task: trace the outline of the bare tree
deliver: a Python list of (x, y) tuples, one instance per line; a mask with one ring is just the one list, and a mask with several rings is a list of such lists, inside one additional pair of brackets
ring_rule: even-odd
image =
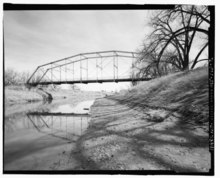
[[(157, 69), (158, 75), (161, 75), (161, 71), (160, 69), (162, 64), (167, 65), (167, 63), (179, 70), (185, 70), (189, 69), (190, 59), (190, 53), (193, 47), (194, 53), (196, 48), (192, 46), (200, 39), (199, 42), (202, 47), (198, 52), (196, 56), (192, 61), (191, 69), (193, 69), (197, 63), (208, 59), (199, 59), (201, 55), (208, 45), (208, 29), (210, 21), (209, 19), (210, 15), (207, 6), (196, 6), (178, 5), (174, 9), (157, 11), (153, 16), (150, 24), (154, 29), (152, 33), (148, 35), (144, 42), (144, 45), (141, 51), (141, 56), (139, 62), (146, 61), (146, 60), (150, 61), (147, 67), (150, 65)], [(153, 55), (155, 60), (146, 59)]]
[[(6, 69), (4, 76), (4, 83), (6, 86), (11, 85), (25, 85), (27, 81), (30, 76), (30, 73), (28, 72), (21, 72), (21, 73), (14, 70), (15, 69), (8, 68), (10, 69)], [(38, 82), (40, 80), (41, 76), (37, 75), (33, 80), (34, 82)]]
[(4, 82), (5, 86), (17, 84), (18, 78), (18, 73), (13, 69), (9, 68), (8, 70), (7, 68), (4, 74)]
[[(153, 78), (163, 75), (166, 75), (173, 72), (180, 71), (180, 66), (179, 68), (177, 61), (178, 63), (177, 57), (178, 59), (177, 53), (174, 51), (170, 51), (172, 52), (167, 51), (165, 55), (164, 54), (162, 58), (160, 61), (159, 65), (156, 64), (158, 64), (157, 57), (157, 53), (154, 51), (147, 53), (146, 51), (144, 54), (145, 57), (138, 60), (136, 65), (139, 65), (139, 77), (144, 78), (148, 77)], [(142, 52), (141, 54), (143, 54)]]
[(23, 84), (25, 84), (29, 77), (30, 77), (30, 73), (28, 72), (21, 72), (23, 73), (18, 73), (18, 83)]

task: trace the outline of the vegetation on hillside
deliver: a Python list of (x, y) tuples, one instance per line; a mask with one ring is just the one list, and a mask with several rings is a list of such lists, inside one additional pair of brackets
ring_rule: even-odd
[(129, 91), (125, 94), (122, 94), (115, 97), (117, 99), (121, 102), (130, 106), (130, 107), (134, 107), (139, 106), (144, 108), (147, 107), (155, 109), (162, 109), (181, 114), (181, 118), (186, 120), (190, 122), (203, 123), (208, 122), (209, 118), (209, 114), (208, 83), (208, 68), (204, 67), (202, 68), (198, 68), (194, 70), (176, 73), (165, 76), (146, 82), (144, 82), (134, 87)]

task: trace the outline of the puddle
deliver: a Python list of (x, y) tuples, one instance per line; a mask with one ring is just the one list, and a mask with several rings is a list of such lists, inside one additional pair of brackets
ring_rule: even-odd
[(85, 110), (85, 108), (90, 108), (94, 101), (85, 101), (74, 105), (70, 103), (66, 104), (61, 104), (53, 106), (51, 105), (45, 106), (47, 112), (43, 112), (42, 109), (31, 111), (24, 113), (19, 113), (5, 117), (5, 128), (4, 151), (4, 170), (50, 170), (54, 168), (54, 162), (60, 159), (59, 155), (64, 153), (69, 155), (71, 151), (76, 146), (75, 144), (81, 135), (85, 132), (89, 125), (91, 119), (88, 114), (89, 110)]

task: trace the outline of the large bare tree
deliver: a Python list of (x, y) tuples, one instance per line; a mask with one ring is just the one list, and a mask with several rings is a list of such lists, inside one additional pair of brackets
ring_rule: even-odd
[[(156, 11), (152, 16), (150, 24), (153, 28), (152, 33), (147, 36), (144, 42), (143, 48), (141, 49), (141, 53), (139, 62), (147, 61), (149, 65), (145, 66), (144, 65), (145, 69), (149, 69), (153, 66), (157, 68), (158, 75), (161, 75), (161, 66), (166, 65), (167, 67), (167, 63), (173, 67), (179, 70), (186, 70), (190, 68), (193, 69), (197, 63), (209, 59), (200, 59), (201, 55), (208, 46), (208, 29), (210, 22), (210, 14), (206, 6), (197, 6), (179, 5), (174, 8), (175, 9)], [(194, 54), (196, 50), (196, 56), (190, 59), (190, 53), (193, 49)], [(195, 50), (196, 46), (200, 46), (200, 49)], [(152, 55), (154, 56), (154, 60), (152, 60)], [(189, 65), (191, 60), (191, 66)]]

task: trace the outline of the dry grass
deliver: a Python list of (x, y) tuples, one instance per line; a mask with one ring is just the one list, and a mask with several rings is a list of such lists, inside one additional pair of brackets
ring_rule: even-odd
[(42, 100), (42, 96), (34, 91), (25, 90), (21, 89), (7, 88), (6, 86), (5, 91), (5, 102), (6, 104), (15, 103), (22, 103), (36, 101)]
[(147, 105), (147, 106), (155, 108), (161, 108), (177, 112), (181, 114), (187, 120), (191, 120), (197, 123), (203, 123), (208, 121), (209, 106), (208, 99), (208, 68), (200, 68), (195, 70), (187, 72), (182, 72), (166, 76), (143, 83), (135, 87), (124, 95), (120, 96), (119, 98), (123, 99), (123, 102)]

